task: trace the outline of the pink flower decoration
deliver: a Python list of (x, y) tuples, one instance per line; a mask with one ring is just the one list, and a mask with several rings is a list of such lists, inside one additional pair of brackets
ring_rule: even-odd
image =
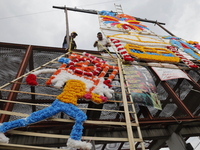
[(102, 98), (102, 102), (106, 103), (107, 102), (107, 98), (101, 95), (100, 98), (101, 100)]
[(88, 93), (84, 95), (84, 98), (88, 100), (90, 100), (92, 97), (92, 95)]

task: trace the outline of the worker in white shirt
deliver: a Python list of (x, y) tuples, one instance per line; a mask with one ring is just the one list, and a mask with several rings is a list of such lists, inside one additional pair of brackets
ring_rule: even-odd
[(96, 49), (101, 52), (107, 52), (108, 51), (109, 52), (108, 46), (109, 48), (111, 46), (109, 42), (104, 38), (103, 37), (101, 32), (98, 32), (97, 35), (98, 40), (96, 41), (95, 42), (93, 46), (98, 48)]

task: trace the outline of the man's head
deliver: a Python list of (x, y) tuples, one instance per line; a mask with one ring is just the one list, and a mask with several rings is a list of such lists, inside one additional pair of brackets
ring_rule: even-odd
[(71, 35), (74, 39), (77, 35), (78, 36), (79, 35), (75, 32), (72, 32)]
[(97, 38), (100, 40), (104, 39), (103, 38), (102, 33), (100, 32), (97, 33)]

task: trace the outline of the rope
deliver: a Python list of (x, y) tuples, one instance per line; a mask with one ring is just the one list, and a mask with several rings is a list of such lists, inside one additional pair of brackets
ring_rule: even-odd
[(72, 42), (72, 38), (71, 36), (70, 41), (69, 50), (68, 50), (71, 54), (71, 46)]
[[(98, 44), (98, 49), (100, 44), (107, 52), (112, 58), (116, 58), (102, 45), (99, 41), (97, 41), (99, 45)], [(99, 50), (100, 52), (100, 49)]]

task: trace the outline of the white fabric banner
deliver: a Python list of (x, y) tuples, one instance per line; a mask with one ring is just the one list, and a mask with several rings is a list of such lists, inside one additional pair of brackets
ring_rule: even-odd
[[(188, 74), (185, 74), (182, 70), (178, 69), (161, 68), (158, 67), (152, 67), (152, 68), (157, 74), (162, 81), (174, 79), (183, 78), (190, 80), (192, 80), (186, 75)], [(171, 66), (171, 68), (175, 68), (176, 66), (172, 64), (167, 64), (168, 67)]]

